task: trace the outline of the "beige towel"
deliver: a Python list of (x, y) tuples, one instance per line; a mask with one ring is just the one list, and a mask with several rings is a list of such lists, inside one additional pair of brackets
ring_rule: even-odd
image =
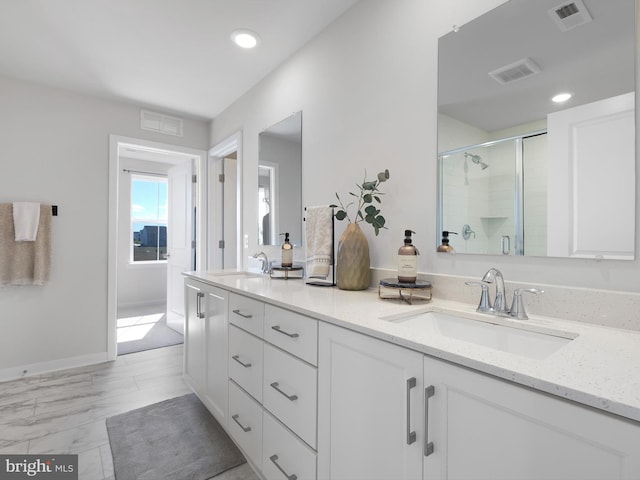
[(13, 202), (13, 219), (15, 234), (15, 241), (35, 241), (37, 236), (40, 216), (40, 204), (33, 202)]
[(308, 277), (327, 278), (330, 272), (330, 267), (333, 263), (333, 210), (330, 206), (308, 207), (305, 216), (306, 254), (306, 267)]
[(51, 205), (40, 205), (40, 217), (36, 241), (15, 241), (15, 232), (12, 212), (13, 208), (11, 203), (0, 204), (0, 286), (13, 285), (45, 285), (49, 280), (51, 265)]

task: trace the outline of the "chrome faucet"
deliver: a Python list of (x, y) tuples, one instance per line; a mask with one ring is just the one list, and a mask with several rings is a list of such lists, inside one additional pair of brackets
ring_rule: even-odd
[(253, 259), (254, 258), (261, 260), (262, 264), (262, 273), (265, 274), (269, 273), (270, 268), (269, 267), (269, 261), (267, 255), (262, 251), (253, 255)]
[[(479, 285), (482, 289), (481, 299), (476, 311), (484, 313), (491, 313), (502, 316), (508, 316), (520, 320), (528, 320), (522, 299), (522, 293), (542, 294), (545, 291), (534, 288), (518, 288), (514, 290), (512, 303), (510, 308), (507, 308), (506, 304), (504, 280), (500, 271), (495, 268), (490, 268), (485, 274), (481, 281), (470, 281), (464, 282), (468, 285)], [(489, 296), (489, 291), (488, 286), (492, 283), (496, 283), (496, 295), (492, 306)]]
[(501, 272), (495, 268), (490, 268), (485, 274), (482, 279), (482, 282), (489, 283), (496, 283), (496, 292), (493, 304), (493, 312), (499, 315), (509, 315), (509, 310), (506, 304), (504, 279)]

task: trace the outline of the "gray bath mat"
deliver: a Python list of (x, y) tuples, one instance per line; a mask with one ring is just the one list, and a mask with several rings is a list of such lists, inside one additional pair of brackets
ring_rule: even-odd
[(236, 466), (243, 464), (246, 460), (226, 433), (194, 394), (188, 394), (115, 416), (106, 419), (106, 423), (114, 464), (115, 476), (117, 480), (205, 480)]

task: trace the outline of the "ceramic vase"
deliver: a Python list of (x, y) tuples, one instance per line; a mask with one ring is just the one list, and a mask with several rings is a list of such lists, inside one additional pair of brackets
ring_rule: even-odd
[(368, 288), (370, 284), (370, 262), (368, 240), (357, 223), (349, 223), (339, 240), (337, 255), (337, 285), (339, 289), (346, 290), (364, 290)]

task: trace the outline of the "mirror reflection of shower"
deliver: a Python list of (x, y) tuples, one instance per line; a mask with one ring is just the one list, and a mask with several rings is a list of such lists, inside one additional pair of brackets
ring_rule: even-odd
[(524, 237), (525, 223), (527, 232), (527, 255), (545, 254), (547, 235), (546, 225), (547, 205), (546, 199), (547, 163), (547, 144), (545, 131), (536, 130), (529, 133), (476, 144), (439, 153), (439, 183), (438, 230), (451, 229), (461, 232), (460, 237), (453, 237), (449, 244), (459, 253), (506, 255), (521, 255), (525, 252)]
[(466, 159), (469, 157), (474, 164), (478, 164), (481, 166), (482, 170), (487, 169), (489, 165), (483, 161), (481, 157), (479, 155), (475, 154), (471, 154), (467, 152), (464, 153), (465, 161), (465, 166), (466, 164)]

